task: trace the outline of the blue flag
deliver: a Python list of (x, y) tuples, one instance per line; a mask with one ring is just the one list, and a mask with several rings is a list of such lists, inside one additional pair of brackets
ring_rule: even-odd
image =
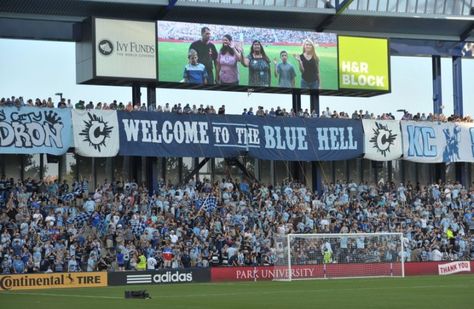
[(211, 212), (217, 207), (217, 201), (216, 197), (212, 196), (208, 196), (207, 198), (203, 200), (202, 198), (196, 201), (196, 206), (199, 211), (202, 208), (204, 211)]

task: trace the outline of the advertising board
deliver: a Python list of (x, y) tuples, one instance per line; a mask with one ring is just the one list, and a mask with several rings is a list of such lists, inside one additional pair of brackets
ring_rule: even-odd
[(211, 281), (210, 268), (190, 268), (188, 269), (166, 269), (151, 271), (129, 272), (110, 272), (108, 275), (108, 281), (110, 286), (131, 285), (135, 285), (139, 284), (142, 285), (151, 284), (155, 285), (164, 284), (189, 283), (200, 282), (207, 282)]
[(108, 77), (119, 78), (156, 80), (156, 54), (155, 23), (138, 21), (105, 19), (95, 18), (94, 22), (95, 72), (96, 77)]
[(89, 272), (85, 273), (79, 272), (77, 273), (58, 273), (36, 274), (1, 275), (0, 276), (0, 290), (27, 290), (36, 289), (59, 288), (71, 288), (94, 287), (104, 287), (108, 285), (107, 274), (106, 272)]
[(379, 91), (390, 91), (390, 76), (389, 53), (388, 39), (358, 37), (338, 36), (339, 70), (339, 89), (346, 89), (368, 90)]

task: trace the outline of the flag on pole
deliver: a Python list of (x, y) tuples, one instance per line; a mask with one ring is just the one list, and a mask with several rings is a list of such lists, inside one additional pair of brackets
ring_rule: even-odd
[(216, 197), (209, 195), (203, 200), (202, 198), (197, 200), (196, 203), (196, 205), (197, 209), (201, 210), (201, 209), (208, 212), (212, 212), (217, 206), (217, 201)]
[(75, 223), (81, 226), (87, 222), (88, 222), (91, 217), (93, 213), (91, 212), (83, 212), (71, 218), (68, 218), (67, 220), (67, 224), (73, 224)]
[(144, 222), (141, 221), (131, 222), (132, 232), (137, 238), (141, 236), (144, 232), (147, 226), (148, 225)]

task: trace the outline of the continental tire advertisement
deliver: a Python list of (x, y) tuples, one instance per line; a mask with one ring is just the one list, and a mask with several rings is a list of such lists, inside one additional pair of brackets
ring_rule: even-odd
[(131, 285), (164, 284), (186, 283), (203, 282), (211, 282), (211, 273), (209, 268), (195, 268), (193, 269), (175, 269), (151, 271), (131, 272), (116, 272), (108, 274), (108, 282), (109, 286)]
[(0, 291), (9, 290), (25, 290), (36, 289), (59, 288), (71, 288), (94, 287), (106, 287), (108, 284), (107, 272), (89, 272), (85, 273), (59, 273), (37, 274), (9, 275), (0, 275)]

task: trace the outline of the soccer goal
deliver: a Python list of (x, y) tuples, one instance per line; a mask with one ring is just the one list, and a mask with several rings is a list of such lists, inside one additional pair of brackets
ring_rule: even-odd
[(287, 281), (309, 279), (352, 278), (375, 277), (404, 277), (404, 253), (402, 233), (359, 233), (355, 234), (289, 234), (285, 236), (275, 238), (275, 260), (273, 274), (273, 279)]

